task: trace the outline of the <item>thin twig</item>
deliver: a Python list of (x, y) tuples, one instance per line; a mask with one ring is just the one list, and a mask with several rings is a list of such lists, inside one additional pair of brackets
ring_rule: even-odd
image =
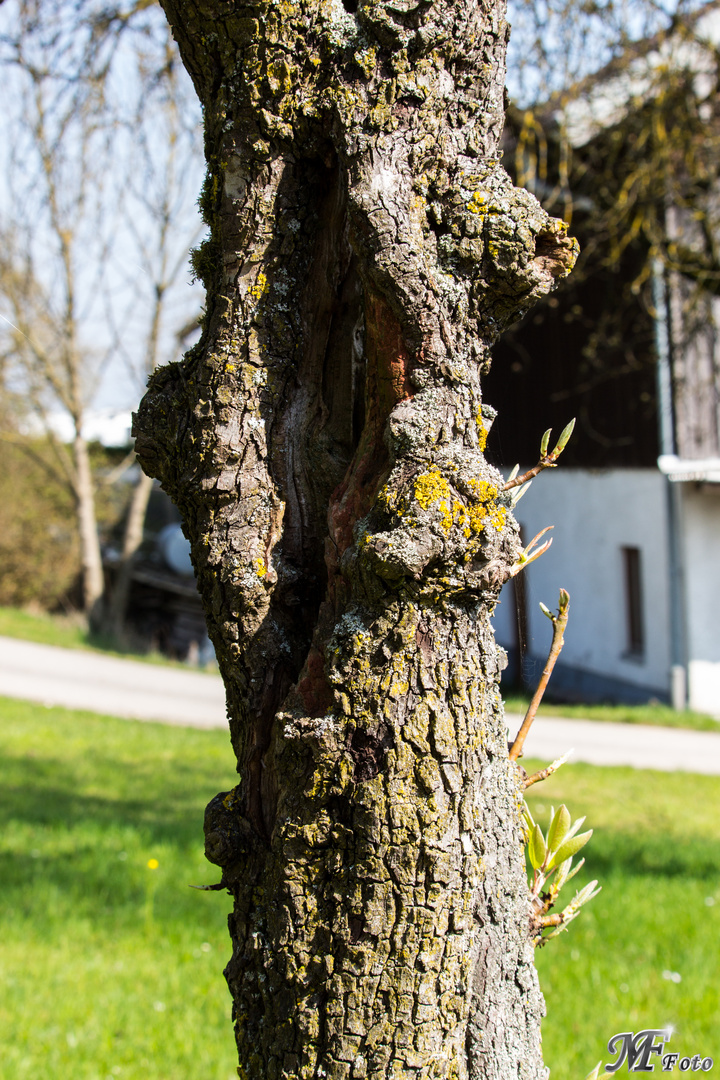
[(565, 921), (563, 913), (553, 913), (555, 914), (541, 916), (538, 920), (539, 926), (543, 929), (552, 926), (561, 926)]
[(533, 551), (535, 544), (554, 526), (548, 526), (535, 536), (521, 553), (517, 561), (511, 568), (509, 573), (509, 577), (514, 577), (522, 570), (531, 563), (540, 557), (552, 545), (552, 539), (548, 540), (537, 549)]
[(560, 593), (558, 615), (553, 615), (543, 606), (544, 613), (551, 619), (553, 626), (553, 636), (548, 659), (537, 688), (528, 708), (522, 724), (509, 753), (510, 760), (515, 760), (520, 756), (525, 741), (547, 686), (554, 667), (564, 643), (564, 633), (568, 618), (569, 596), (566, 590), (561, 589)]
[(565, 762), (573, 751), (572, 748), (560, 758), (554, 761), (547, 767), (532, 774), (525, 779), (523, 783), (523, 790), (536, 783), (545, 780), (556, 771)]
[(552, 455), (549, 455), (542, 459), (532, 468), (523, 474), (506, 483), (503, 488), (504, 492), (520, 486), (537, 476), (540, 472), (547, 468), (556, 467), (555, 461), (551, 460)]
[(509, 480), (503, 487), (503, 491), (507, 491), (525, 484), (545, 469), (555, 467), (557, 459), (567, 444), (574, 428), (575, 418), (563, 429), (554, 450), (550, 454), (547, 451), (551, 429), (544, 433), (541, 445), (540, 458), (537, 465), (522, 475)]

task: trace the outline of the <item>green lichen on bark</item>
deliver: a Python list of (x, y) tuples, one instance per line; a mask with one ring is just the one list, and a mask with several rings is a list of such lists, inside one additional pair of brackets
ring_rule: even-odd
[(212, 234), (195, 262), (209, 289), (203, 341), (181, 363), (156, 373), (136, 420), (137, 451), (145, 469), (160, 478), (181, 509), (223, 677), (240, 783), (208, 806), (205, 849), (234, 897), (230, 982), (241, 1075), (250, 1080), (320, 1078), (544, 1078), (539, 1033), (542, 1002), (532, 962), (518, 795), (497, 686), (502, 656), (492, 637), (489, 617), (520, 546), (499, 476), (482, 454), (494, 411), (482, 402), (480, 379), (497, 333), (572, 266), (574, 245), (528, 194), (514, 189), (497, 160), (507, 26), (498, 4), (360, 0), (352, 13), (337, 0), (267, 0), (253, 4), (166, 0), (165, 7), (205, 109), (208, 176), (201, 203)]

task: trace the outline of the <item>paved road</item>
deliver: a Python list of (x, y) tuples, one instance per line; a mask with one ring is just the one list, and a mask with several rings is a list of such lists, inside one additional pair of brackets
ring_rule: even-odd
[[(25, 642), (0, 636), (0, 695), (37, 701), (45, 704), (87, 709), (108, 715), (200, 727), (226, 727), (224, 688), (219, 676)], [(525, 755), (549, 762), (574, 747), (571, 760), (604, 765), (626, 765), (670, 771), (677, 770), (720, 775), (720, 723), (718, 733), (541, 717), (536, 720), (525, 746)], [(508, 713), (508, 723), (513, 736), (521, 722), (521, 717)]]
[(85, 709), (122, 718), (154, 720), (177, 725), (204, 727), (226, 727), (224, 687), (220, 676), (169, 667), (0, 637), (0, 695), (73, 708)]
[[(720, 723), (718, 733), (651, 726), (565, 719), (541, 716), (536, 718), (524, 747), (525, 756), (550, 761), (559, 758), (570, 749), (574, 751), (568, 760), (587, 762), (598, 765), (624, 765), (666, 771), (681, 771), (720, 775)], [(519, 715), (507, 714), (511, 735), (516, 734), (522, 719)]]

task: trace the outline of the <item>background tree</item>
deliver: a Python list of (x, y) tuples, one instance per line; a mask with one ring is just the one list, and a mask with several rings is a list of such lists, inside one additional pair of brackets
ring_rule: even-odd
[[(123, 220), (133, 254), (126, 277), (127, 297), (122, 313), (111, 310), (117, 343), (140, 391), (152, 370), (180, 352), (183, 338), (195, 332), (200, 312), (178, 295), (178, 285), (187, 274), (188, 246), (198, 240), (203, 227), (194, 214), (188, 212), (195, 197), (200, 177), (198, 147), (198, 113), (173, 42), (167, 32), (154, 42), (150, 55), (141, 55), (139, 87), (150, 85), (150, 94), (141, 91), (129, 122), (128, 160), (131, 164), (127, 182), (128, 211)], [(134, 563), (143, 540), (145, 516), (154, 481), (140, 471), (127, 507), (121, 547), (106, 611), (106, 628), (117, 639), (124, 635), (126, 613)], [(120, 329), (135, 323), (135, 332), (130, 335)]]
[[(187, 248), (199, 228), (191, 207), (198, 178), (194, 133), (198, 117), (163, 16), (145, 3), (116, 13), (86, 2), (71, 11), (48, 0), (40, 4), (23, 0), (4, 11), (3, 60), (14, 103), (4, 119), (6, 137), (0, 287), (4, 307), (6, 380), (22, 395), (55, 449), (54, 481), (68, 486), (75, 503), (81, 554), (84, 610), (99, 622), (104, 583), (95, 501), (95, 487), (86, 436), (86, 422), (103, 380), (111, 369), (117, 382), (136, 381), (138, 395), (149, 370), (179, 348), (174, 331), (188, 322), (187, 303), (178, 311), (177, 287), (186, 268)], [(104, 619), (118, 633), (122, 625), (131, 563), (140, 541), (149, 488), (143, 477), (131, 498), (114, 594)], [(69, 418), (72, 434), (70, 450), (55, 433), (51, 413)], [(129, 368), (122, 379), (117, 372), (122, 362)]]
[(201, 203), (212, 234), (194, 258), (209, 294), (203, 339), (184, 361), (158, 370), (136, 418), (136, 448), (145, 470), (158, 477), (181, 509), (223, 677), (240, 782), (207, 807), (206, 850), (234, 899), (229, 977), (242, 1077), (542, 1077), (539, 1022), (543, 1007), (533, 963), (519, 811), (520, 777), (510, 762), (498, 684), (502, 663), (488, 620), (521, 548), (502, 479), (482, 455), (493, 412), (482, 403), (480, 380), (498, 333), (570, 270), (576, 246), (529, 194), (514, 188), (498, 162), (507, 28), (502, 3), (267, 2), (241, 7), (168, 0), (165, 7), (204, 109), (208, 174)]
[[(5, 425), (2, 430), (2, 454), (3, 466), (0, 484), (0, 605), (19, 607), (38, 603), (38, 597), (49, 608), (58, 607), (72, 591), (77, 579), (78, 561), (73, 500), (66, 484), (58, 483), (54, 475), (55, 466), (54, 455), (45, 441), (18, 437)], [(17, 493), (25, 493), (25, 498), (19, 498)]]
[[(23, 390), (40, 415), (45, 415), (53, 400), (69, 415), (72, 431), (71, 453), (55, 438), (58, 464), (71, 488), (75, 501), (81, 552), (83, 607), (90, 615), (103, 593), (103, 573), (94, 502), (94, 490), (87, 443), (83, 430), (88, 401), (94, 389), (90, 376), (89, 350), (83, 346), (79, 334), (81, 295), (79, 284), (81, 250), (87, 240), (82, 227), (102, 203), (102, 174), (92, 163), (102, 140), (96, 96), (102, 93), (101, 82), (90, 78), (82, 83), (82, 93), (49, 93), (54, 79), (26, 36), (19, 36), (18, 74), (22, 70), (22, 94), (13, 149), (9, 157), (9, 177), (31, 178), (32, 199), (12, 182), (13, 216), (3, 229), (3, 251), (0, 273), (10, 339), (9, 354), (17, 368), (22, 367)], [(55, 270), (52, 286), (39, 268), (53, 262)]]

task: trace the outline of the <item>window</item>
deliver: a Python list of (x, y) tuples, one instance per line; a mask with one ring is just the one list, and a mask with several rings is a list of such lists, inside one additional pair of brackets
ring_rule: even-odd
[(641, 553), (639, 548), (633, 547), (622, 547), (624, 570), (626, 619), (626, 632), (627, 636), (626, 655), (637, 658), (644, 654), (645, 648), (641, 574)]

